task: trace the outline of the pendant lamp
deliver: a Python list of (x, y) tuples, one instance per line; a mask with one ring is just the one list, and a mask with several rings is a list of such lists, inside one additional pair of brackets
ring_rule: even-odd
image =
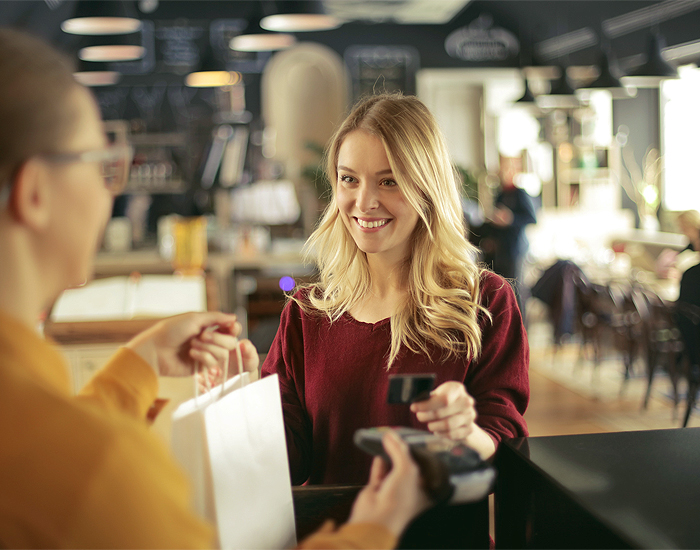
[(519, 99), (515, 101), (516, 104), (523, 105), (534, 105), (536, 102), (535, 97), (532, 93), (528, 84), (527, 78), (524, 78), (524, 85), (525, 89), (523, 95)]
[(190, 87), (223, 87), (236, 85), (241, 79), (240, 73), (233, 71), (217, 70), (219, 71), (203, 71), (205, 70), (193, 72), (188, 74), (185, 80), (185, 84)]
[(268, 31), (283, 32), (307, 32), (331, 30), (341, 26), (342, 22), (339, 18), (326, 14), (321, 1), (317, 0), (286, 0), (277, 3), (277, 13), (263, 17), (260, 22), (260, 27)]
[(140, 59), (144, 57), (146, 51), (142, 43), (143, 37), (140, 31), (126, 34), (118, 34), (86, 35), (81, 38), (78, 45), (78, 57), (80, 60), (93, 62), (115, 62), (132, 61)]
[(566, 69), (561, 67), (561, 74), (554, 82), (550, 91), (546, 94), (542, 94), (537, 97), (537, 103), (542, 108), (573, 108), (580, 105), (580, 101), (576, 94), (575, 89), (570, 85)]
[(199, 69), (188, 74), (185, 80), (185, 84), (190, 87), (222, 87), (233, 86), (241, 82), (242, 76), (239, 72), (226, 70), (225, 66), (221, 63), (217, 63), (213, 56), (213, 52), (210, 51), (206, 56), (202, 64)]
[(247, 52), (256, 52), (275, 51), (287, 49), (296, 43), (296, 39), (293, 35), (286, 33), (257, 33), (253, 34), (244, 34), (236, 36), (230, 40), (229, 47), (233, 50)]
[(99, 45), (95, 46), (91, 46), (80, 49), (78, 55), (79, 59), (86, 61), (103, 62), (110, 62), (131, 61), (141, 59), (145, 54), (145, 50), (142, 46), (128, 45)]
[(260, 26), (260, 19), (249, 21), (245, 34), (239, 34), (235, 36), (229, 41), (228, 46), (231, 50), (242, 52), (269, 52), (287, 49), (296, 43), (296, 39), (293, 34), (278, 32), (268, 32)]
[(110, 69), (107, 63), (81, 61), (76, 72), (73, 73), (74, 79), (84, 86), (93, 87), (115, 85), (121, 78), (121, 73)]
[(662, 51), (666, 45), (664, 38), (659, 33), (652, 33), (648, 39), (647, 50), (647, 59), (645, 63), (637, 68), (629, 75), (622, 78), (623, 84), (647, 88), (654, 87), (658, 87), (661, 82), (668, 79), (675, 79), (679, 78), (677, 69), (668, 63), (663, 57)]
[(579, 96), (585, 98), (591, 91), (600, 90), (608, 90), (614, 99), (624, 99), (636, 96), (636, 88), (629, 86), (625, 86), (620, 79), (621, 73), (618, 67), (615, 59), (609, 49), (607, 49), (601, 52), (599, 64), (600, 70), (598, 77), (592, 82), (583, 86), (577, 90)]
[(81, 1), (76, 3), (77, 7), (73, 17), (64, 21), (60, 26), (63, 31), (70, 34), (94, 36), (136, 33), (141, 27), (141, 22), (134, 14), (130, 13), (126, 4), (121, 1), (109, 1), (105, 2), (91, 1)]

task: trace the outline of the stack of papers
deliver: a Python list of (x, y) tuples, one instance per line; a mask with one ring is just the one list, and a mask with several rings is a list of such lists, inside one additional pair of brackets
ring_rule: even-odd
[(159, 318), (192, 311), (206, 311), (206, 289), (204, 277), (200, 276), (154, 275), (145, 275), (140, 277), (114, 277), (95, 280), (82, 287), (66, 290), (57, 301), (51, 313), (51, 318), (54, 323), (67, 322), (122, 320), (138, 318)]

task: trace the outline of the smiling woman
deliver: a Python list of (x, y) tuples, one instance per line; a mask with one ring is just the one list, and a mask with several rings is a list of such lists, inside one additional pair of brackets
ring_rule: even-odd
[[(492, 456), (500, 439), (528, 433), (522, 415), (528, 403), (528, 344), (511, 285), (475, 264), (475, 249), (467, 242), (456, 180), (444, 140), (433, 116), (415, 96), (377, 95), (360, 102), (336, 131), (326, 155), (326, 170), (333, 196), (318, 226), (306, 244), (320, 268), (320, 282), (298, 290), (284, 309), (278, 333), (262, 367), (263, 376), (275, 373), (280, 377), (292, 479), (296, 483), (355, 483), (364, 478), (370, 463), (353, 444), (353, 433), (361, 427), (388, 425), (422, 428), (465, 442), (486, 458)], [(428, 400), (405, 407), (386, 404), (389, 374), (435, 374), (437, 386)]]
[(377, 264), (373, 269), (389, 273), (395, 264), (402, 261), (407, 255), (411, 235), (418, 220), (418, 214), (407, 201), (393, 177), (392, 170), (382, 143), (378, 137), (362, 130), (349, 133), (339, 150), (336, 195), (339, 211), (344, 224), (358, 248), (367, 254), (368, 260)]

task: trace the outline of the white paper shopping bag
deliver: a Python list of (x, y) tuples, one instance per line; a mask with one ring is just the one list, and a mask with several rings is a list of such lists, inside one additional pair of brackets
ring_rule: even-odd
[(193, 503), (195, 510), (216, 525), (221, 548), (263, 549), (287, 548), (296, 544), (293, 504), (278, 379), (276, 375), (246, 385), (248, 374), (244, 373), (226, 382), (222, 393), (220, 385), (207, 393), (180, 405), (173, 415), (172, 445), (174, 454), (191, 477), (193, 488)]
[(230, 393), (206, 408), (204, 413), (214, 492), (218, 530), (222, 548), (288, 548), (296, 545), (296, 536), (291, 486), (278, 376), (272, 375)]

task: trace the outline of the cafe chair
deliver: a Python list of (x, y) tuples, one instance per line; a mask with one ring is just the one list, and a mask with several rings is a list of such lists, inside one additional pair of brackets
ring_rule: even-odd
[(575, 334), (576, 324), (577, 300), (576, 287), (588, 283), (588, 280), (580, 267), (570, 260), (558, 260), (544, 271), (540, 277), (530, 290), (530, 295), (544, 303), (547, 307), (548, 319), (552, 329), (553, 342), (555, 350), (559, 348), (567, 335), (571, 336)]
[(682, 339), (674, 317), (674, 304), (664, 300), (655, 292), (649, 289), (642, 289), (641, 294), (645, 302), (648, 316), (645, 320), (646, 328), (645, 334), (646, 352), (647, 387), (644, 395), (642, 408), (647, 410), (654, 378), (658, 372), (665, 372), (668, 376), (671, 383), (673, 395), (673, 414), (675, 419), (677, 409), (680, 399), (678, 389), (678, 384), (681, 376), (680, 359), (684, 347)]
[(606, 330), (612, 326), (615, 312), (617, 307), (610, 292), (608, 287), (588, 282), (587, 280), (579, 279), (575, 283), (576, 309), (576, 323), (577, 331), (580, 335), (579, 364), (587, 355), (587, 350), (592, 351), (592, 357), (587, 357), (593, 361), (595, 370), (603, 360), (603, 347)]
[(686, 302), (678, 301), (675, 308), (675, 317), (683, 342), (683, 365), (687, 383), (686, 406), (686, 411), (684, 415), (682, 426), (686, 427), (694, 408), (700, 386), (700, 307)]
[(613, 347), (621, 356), (624, 367), (624, 375), (621, 389), (622, 393), (633, 374), (635, 362), (644, 356), (646, 338), (649, 331), (649, 311), (641, 290), (637, 285), (617, 288), (617, 292), (611, 287), (610, 291), (615, 305), (615, 310), (612, 317), (612, 324)]
[(604, 358), (611, 355), (621, 359), (624, 369), (619, 393), (623, 394), (639, 363), (645, 364), (649, 349), (647, 343), (652, 332), (650, 308), (644, 295), (644, 289), (637, 284), (612, 284), (600, 285), (581, 280), (576, 288), (578, 313), (577, 318), (581, 341), (581, 350), (579, 356), (579, 363), (586, 355), (586, 350), (591, 350), (594, 369), (598, 367)]

